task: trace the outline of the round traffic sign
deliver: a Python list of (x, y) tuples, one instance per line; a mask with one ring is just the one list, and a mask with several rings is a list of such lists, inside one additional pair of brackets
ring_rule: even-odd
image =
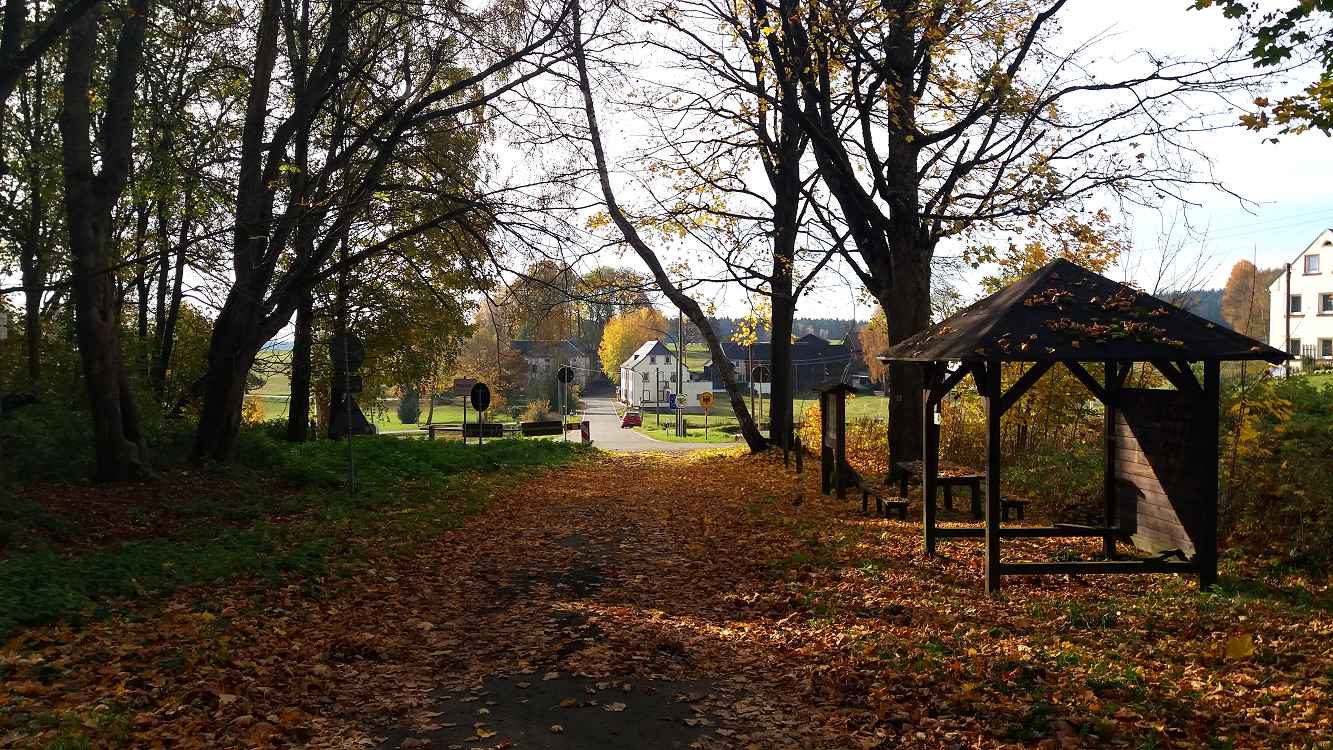
[(481, 382), (477, 382), (472, 386), (469, 396), (470, 402), (474, 409), (480, 412), (484, 412), (489, 407), (491, 400), (491, 396), (490, 391), (487, 385)]
[(711, 408), (714, 402), (714, 396), (712, 392), (705, 391), (700, 393), (697, 398), (700, 406), (705, 409)]
[(561, 383), (568, 384), (574, 381), (575, 374), (574, 369), (568, 365), (563, 365), (558, 369), (556, 374), (557, 378)]

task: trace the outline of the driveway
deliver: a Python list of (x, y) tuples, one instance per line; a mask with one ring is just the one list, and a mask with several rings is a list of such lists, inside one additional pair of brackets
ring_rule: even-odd
[[(595, 446), (603, 450), (626, 452), (683, 452), (730, 446), (730, 443), (667, 442), (650, 438), (635, 430), (620, 427), (620, 420), (612, 399), (585, 397), (583, 401), (585, 405), (584, 417), (590, 422), (591, 438)], [(645, 414), (644, 419), (652, 418), (650, 414)]]

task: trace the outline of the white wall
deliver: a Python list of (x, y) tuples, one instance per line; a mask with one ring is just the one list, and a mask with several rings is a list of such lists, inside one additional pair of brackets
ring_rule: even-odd
[[(1279, 349), (1287, 350), (1287, 336), (1289, 295), (1300, 295), (1301, 311), (1289, 315), (1290, 337), (1293, 341), (1298, 340), (1302, 350), (1308, 351), (1312, 348), (1317, 358), (1333, 361), (1333, 357), (1323, 357), (1323, 352), (1333, 345), (1333, 312), (1321, 312), (1321, 296), (1333, 294), (1333, 231), (1324, 231), (1299, 257), (1292, 261), (1290, 277), (1290, 293), (1287, 288), (1287, 275), (1285, 271), (1270, 287), (1270, 317), (1269, 344)], [(1305, 274), (1306, 258), (1309, 254), (1319, 256), (1319, 273)], [(1299, 368), (1300, 360), (1293, 360), (1291, 364)]]

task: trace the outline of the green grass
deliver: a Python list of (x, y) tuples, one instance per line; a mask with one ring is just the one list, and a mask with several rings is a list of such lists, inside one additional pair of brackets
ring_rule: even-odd
[[(362, 544), (372, 539), (376, 550), (409, 545), (456, 524), (485, 505), (486, 495), (470, 474), (565, 463), (582, 453), (578, 445), (551, 441), (496, 440), (480, 448), (455, 442), (368, 438), (355, 444), (359, 491), (354, 495), (347, 487), (346, 443), (325, 441), (287, 445), (256, 428), (244, 431), (236, 466), (226, 468), (228, 478), (241, 480), (234, 495), (204, 499), (182, 498), (179, 511), (187, 517), (181, 532), (170, 537), (130, 541), (64, 554), (47, 544), (33, 544), (0, 561), (0, 640), (22, 627), (105, 614), (119, 599), (150, 600), (185, 586), (247, 578), (277, 580), (289, 575), (315, 576), (341, 566), (357, 564)], [(33, 527), (17, 531), (25, 540), (41, 536), (38, 524), (51, 524), (49, 516), (34, 512), (9, 517), (10, 524), (31, 518)]]
[[(382, 431), (410, 430), (426, 424), (428, 409), (422, 408), (418, 423), (402, 423), (397, 415), (397, 401), (383, 401), (368, 410), (362, 405), (368, 419)], [(265, 395), (257, 391), (249, 395), (263, 407), (265, 421), (286, 419), (288, 412), (288, 398), (286, 394), (279, 396)], [(461, 404), (436, 405), (431, 419), (436, 423), (459, 423), (463, 421), (464, 411)], [(514, 421), (508, 412), (488, 412), (485, 419), (489, 422), (511, 423)], [(475, 410), (468, 408), (466, 417), (468, 422), (477, 422), (477, 417)]]
[(681, 437), (675, 435), (675, 422), (674, 415), (662, 414), (661, 428), (657, 426), (655, 414), (644, 413), (644, 425), (637, 429), (646, 436), (668, 442), (678, 442), (730, 444), (735, 442), (738, 434), (738, 421), (732, 417), (720, 418), (709, 415), (707, 437), (705, 437), (704, 416), (686, 415), (687, 436)]

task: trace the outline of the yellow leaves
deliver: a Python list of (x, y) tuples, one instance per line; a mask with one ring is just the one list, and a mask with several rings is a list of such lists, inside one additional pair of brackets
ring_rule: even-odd
[(1253, 636), (1250, 632), (1238, 635), (1234, 636), (1227, 639), (1224, 645), (1224, 652), (1226, 659), (1234, 661), (1244, 659), (1254, 655), (1256, 651)]

